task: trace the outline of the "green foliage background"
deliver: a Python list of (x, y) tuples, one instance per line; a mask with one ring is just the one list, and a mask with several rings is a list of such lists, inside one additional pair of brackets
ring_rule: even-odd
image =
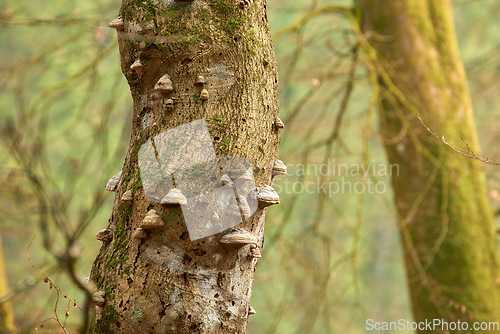
[[(390, 177), (378, 174), (386, 162), (377, 128), (376, 112), (371, 102), (370, 82), (362, 58), (358, 60), (354, 77), (354, 86), (336, 140), (329, 146), (349, 80), (356, 38), (345, 15), (335, 11), (320, 13), (295, 30), (288, 29), (305, 15), (326, 6), (349, 6), (351, 1), (301, 0), (297, 1), (269, 0), (268, 11), (280, 73), (280, 112), (285, 125), (279, 157), (289, 166), (289, 175), (276, 178), (282, 205), (268, 209), (265, 245), (256, 278), (252, 303), (257, 312), (250, 320), (249, 333), (365, 333), (364, 324), (368, 317), (382, 322), (411, 318), (397, 230), (391, 202)], [(18, 328), (28, 331), (53, 315), (56, 295), (43, 281), (42, 271), (51, 277), (62, 290), (78, 301), (83, 295), (57, 266), (57, 257), (66, 250), (72, 235), (79, 241), (71, 250), (79, 253), (77, 274), (86, 278), (101, 244), (94, 238), (97, 231), (106, 227), (115, 195), (104, 191), (105, 182), (121, 168), (128, 145), (132, 108), (126, 80), (121, 73), (115, 31), (106, 26), (116, 16), (121, 2), (117, 0), (53, 0), (47, 1), (5, 0), (0, 3), (0, 227), (13, 295), (0, 298), (12, 298)], [(500, 81), (500, 19), (500, 3), (495, 0), (458, 0), (453, 3), (461, 54), (467, 69), (483, 156), (500, 160)], [(379, 194), (346, 189), (330, 196), (317, 190), (317, 182), (364, 186), (371, 182), (384, 184), (387, 190)], [(498, 210), (500, 206), (500, 174), (496, 166), (486, 166), (492, 204)], [(332, 166), (347, 165), (351, 169), (338, 175), (331, 169), (324, 175), (310, 167), (303, 174), (300, 165), (320, 165), (326, 161)], [(80, 313), (70, 305), (69, 332), (79, 324)], [(357, 176), (355, 167), (373, 165), (375, 172)], [(67, 302), (59, 301), (58, 313), (63, 319)], [(39, 272), (30, 265), (26, 252), (33, 238), (29, 253)], [(55, 321), (47, 321), (46, 326), (55, 326)]]

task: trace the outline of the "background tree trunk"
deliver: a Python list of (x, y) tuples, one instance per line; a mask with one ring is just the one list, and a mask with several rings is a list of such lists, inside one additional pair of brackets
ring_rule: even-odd
[[(159, 133), (194, 120), (206, 118), (217, 156), (230, 155), (245, 157), (255, 166), (261, 167), (254, 180), (259, 189), (270, 183), (272, 166), (276, 158), (279, 142), (279, 134), (273, 123), (278, 114), (278, 74), (267, 21), (266, 2), (262, 0), (235, 2), (231, 0), (193, 1), (184, 2), (141, 0), (123, 0), (119, 15), (123, 18), (124, 30), (118, 32), (122, 70), (129, 83), (134, 104), (132, 132), (128, 153), (124, 163), (122, 180), (116, 191), (115, 205), (109, 223), (114, 238), (110, 244), (104, 244), (93, 266), (91, 277), (98, 290), (105, 290), (105, 303), (102, 308), (102, 316), (95, 326), (94, 332), (117, 331), (127, 333), (245, 333), (252, 286), (257, 260), (247, 257), (248, 247), (233, 251), (226, 250), (219, 242), (221, 234), (190, 242), (180, 207), (169, 209), (148, 201), (144, 196), (138, 164), (138, 151), (142, 144)], [(164, 217), (165, 227), (143, 239), (136, 239), (131, 237), (148, 211), (153, 208)], [(265, 209), (259, 209), (250, 219), (239, 225), (256, 236), (261, 247), (263, 242)], [(175, 90), (167, 97), (157, 97), (153, 89), (158, 79), (168, 72)], [(128, 190), (134, 190), (134, 201), (132, 206), (121, 203), (120, 198)], [(143, 75), (132, 70), (130, 66), (139, 58), (143, 66)], [(174, 99), (174, 111), (167, 112), (163, 104), (168, 97)], [(207, 101), (199, 99), (202, 88), (207, 89), (210, 95)], [(194, 85), (200, 74), (207, 80), (203, 87)]]
[[(9, 333), (15, 330), (14, 323), (14, 315), (12, 311), (11, 302), (7, 301), (0, 304), (0, 333)], [(9, 290), (8, 278), (5, 264), (3, 248), (1, 234), (0, 236), (0, 297), (5, 296)]]
[(459, 155), (430, 134), (418, 120), (417, 112), (428, 127), (453, 145), (460, 145), (462, 136), (476, 154), (478, 147), (466, 78), (459, 56), (452, 18), (450, 1), (440, 0), (388, 0), (381, 1), (361, 0), (362, 30), (369, 39), (365, 49), (369, 61), (380, 82), (380, 111), (381, 131), (390, 163), (400, 165), (399, 174), (392, 177), (404, 251), (407, 276), (415, 320), (442, 319), (449, 321), (495, 321), (500, 318), (499, 291), (498, 283), (499, 273), (495, 227), (491, 208), (487, 198), (484, 174), (480, 162)]

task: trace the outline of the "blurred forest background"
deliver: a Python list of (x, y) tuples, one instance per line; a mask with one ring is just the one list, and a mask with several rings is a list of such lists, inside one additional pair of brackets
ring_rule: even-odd
[[(394, 321), (411, 316), (389, 177), (379, 173), (387, 164), (381, 141), (377, 134), (377, 114), (371, 98), (370, 80), (362, 58), (353, 57), (356, 38), (348, 18), (336, 7), (351, 6), (351, 1), (317, 0), (268, 0), (268, 12), (280, 74), (280, 115), (285, 124), (279, 156), (288, 166), (289, 175), (275, 179), (282, 204), (268, 210), (263, 256), (259, 263), (251, 304), (258, 312), (250, 318), (248, 333), (365, 333), (365, 320)], [(120, 0), (52, 0), (48, 1), (2, 0), (0, 8), (0, 231), (9, 282), (8, 290), (0, 294), (0, 303), (8, 301), (13, 309), (17, 329), (31, 333), (35, 327), (58, 328), (54, 318), (54, 307), (70, 333), (79, 325), (81, 313), (63, 294), (80, 303), (84, 296), (58, 261), (66, 252), (78, 257), (74, 272), (79, 280), (87, 277), (101, 243), (95, 239), (96, 232), (107, 226), (115, 194), (103, 190), (107, 180), (121, 169), (129, 140), (132, 109), (130, 93), (121, 71), (115, 30), (107, 27), (108, 22), (115, 18), (120, 6)], [(454, 13), (460, 51), (468, 76), (483, 157), (500, 159), (500, 2), (496, 0), (454, 0)], [(490, 196), (500, 224), (500, 175), (498, 166), (485, 165)], [(339, 176), (337, 167), (348, 165), (351, 171), (365, 163), (374, 167), (366, 176), (343, 170)], [(325, 182), (341, 187), (333, 194), (318, 191), (317, 185)], [(323, 162), (331, 166), (321, 173), (313, 167), (303, 170), (299, 164), (320, 166)], [(47, 274), (61, 292), (43, 282)], [(352, 83), (353, 90), (348, 99), (346, 93)], [(29, 256), (38, 269), (31, 266), (27, 253), (29, 248)]]

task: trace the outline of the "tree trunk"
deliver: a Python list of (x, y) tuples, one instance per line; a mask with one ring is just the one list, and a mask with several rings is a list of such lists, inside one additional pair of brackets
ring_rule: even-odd
[[(14, 322), (14, 315), (12, 311), (11, 302), (7, 301), (0, 304), (0, 333), (9, 333), (15, 331)], [(9, 289), (8, 278), (5, 264), (3, 248), (1, 234), (0, 236), (0, 297), (5, 296)]]
[(441, 0), (377, 0), (360, 0), (363, 33), (369, 39), (364, 48), (371, 69), (378, 77), (380, 85), (380, 114), (381, 130), (389, 162), (399, 166), (399, 174), (393, 173), (392, 178), (404, 251), (406, 270), (415, 321), (438, 319), (467, 322), (471, 331), (473, 321), (495, 321), (500, 318), (499, 267), (494, 219), (487, 197), (485, 180), (481, 163), (458, 154), (427, 131), (417, 118), (418, 113), (426, 126), (453, 145), (460, 145), (462, 136), (476, 154), (478, 145), (465, 73), (459, 57), (452, 17), (451, 1)]
[[(142, 145), (166, 130), (200, 119), (206, 120), (217, 157), (238, 156), (245, 158), (255, 167), (255, 183), (258, 189), (270, 184), (273, 163), (276, 159), (279, 142), (279, 131), (274, 125), (278, 112), (278, 73), (268, 25), (265, 0), (233, 1), (229, 0), (181, 1), (123, 0), (119, 15), (123, 21), (115, 20), (111, 25), (117, 28), (122, 70), (130, 86), (134, 107), (131, 139), (108, 228), (113, 232), (111, 243), (104, 243), (92, 269), (91, 278), (99, 291), (104, 291), (104, 305), (96, 305), (97, 317), (93, 332), (157, 333), (246, 333), (249, 306), (257, 260), (248, 256), (249, 248), (227, 249), (219, 241), (224, 232), (194, 242), (190, 240), (180, 207), (165, 207), (146, 199), (138, 163), (138, 152)], [(155, 209), (164, 221), (165, 227), (147, 233), (146, 239), (133, 238), (133, 234), (150, 209)], [(238, 225), (257, 237), (259, 247), (263, 245), (265, 209), (259, 208), (252, 217)], [(173, 85), (173, 91), (154, 89), (157, 81), (167, 73)], [(120, 200), (127, 190), (132, 190), (134, 203), (130, 206)], [(206, 83), (196, 85), (199, 76), (203, 76)], [(202, 93), (202, 88), (209, 92), (207, 101)]]

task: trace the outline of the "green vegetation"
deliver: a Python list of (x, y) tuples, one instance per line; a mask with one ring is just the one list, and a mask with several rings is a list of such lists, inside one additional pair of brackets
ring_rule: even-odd
[(116, 322), (118, 319), (118, 313), (111, 305), (107, 305), (105, 311), (105, 315), (101, 320), (97, 322), (96, 327), (99, 330), (103, 333), (107, 334), (110, 333), (114, 333), (114, 331), (110, 329), (110, 324)]

